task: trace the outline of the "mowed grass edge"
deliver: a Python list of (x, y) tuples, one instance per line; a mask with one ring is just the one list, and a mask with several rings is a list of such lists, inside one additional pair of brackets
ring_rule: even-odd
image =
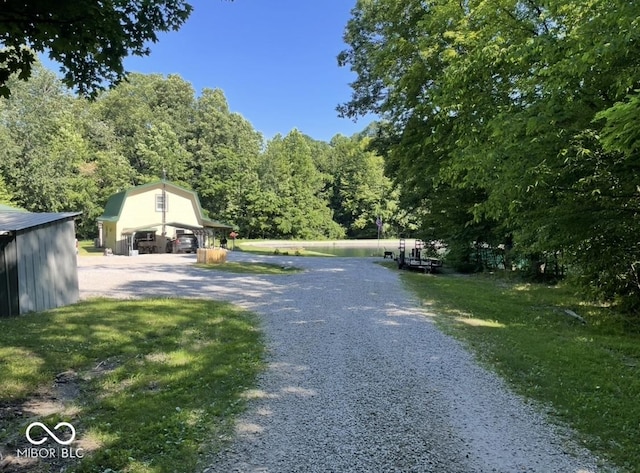
[[(572, 427), (586, 446), (602, 457), (618, 466), (616, 471), (640, 472), (640, 335), (627, 331), (623, 318), (609, 308), (586, 302), (565, 285), (549, 286), (511, 281), (502, 277), (484, 275), (464, 276), (448, 274), (428, 275), (402, 272), (402, 276), (407, 285), (420, 299), (439, 327), (466, 344), (482, 363), (504, 376), (517, 392), (540, 403), (547, 408), (552, 417)], [(567, 309), (586, 319), (586, 324), (567, 314)]]
[(303, 270), (296, 267), (270, 263), (258, 262), (230, 262), (228, 261), (223, 263), (211, 263), (207, 264), (201, 263), (196, 263), (195, 266), (202, 269), (238, 274), (252, 274), (275, 275), (279, 275), (299, 273)]
[[(234, 418), (244, 407), (243, 392), (254, 386), (257, 375), (263, 367), (263, 342), (256, 316), (228, 303), (204, 300), (156, 299), (120, 301), (98, 299), (50, 311), (13, 318), (0, 318), (0, 361), (1, 367), (0, 404), (23, 406), (47, 393), (60, 373), (74, 373), (69, 383), (77, 383), (79, 393), (75, 399), (67, 399), (64, 411), (40, 418), (20, 416), (5, 422), (2, 428), (4, 457), (23, 442), (27, 423), (38, 420), (52, 427), (59, 421), (69, 422), (77, 429), (77, 445), (85, 446), (85, 457), (65, 465), (68, 471), (85, 472), (106, 471), (140, 473), (194, 472), (230, 438)], [(26, 471), (47, 471), (41, 463)]]

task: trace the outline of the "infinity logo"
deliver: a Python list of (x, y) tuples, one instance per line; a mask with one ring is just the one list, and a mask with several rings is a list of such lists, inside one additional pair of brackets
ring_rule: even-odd
[(68, 445), (72, 443), (75, 439), (76, 433), (74, 427), (69, 423), (65, 422), (61, 422), (57, 424), (54, 428), (54, 430), (58, 430), (61, 427), (68, 427), (72, 434), (70, 439), (66, 440), (62, 440), (57, 437), (47, 426), (40, 422), (33, 422), (27, 427), (26, 432), (26, 436), (30, 443), (36, 445), (40, 445), (47, 441), (48, 437), (46, 436), (39, 440), (33, 440), (30, 435), (30, 432), (33, 427), (38, 426), (40, 427), (47, 433), (59, 444), (64, 445)]

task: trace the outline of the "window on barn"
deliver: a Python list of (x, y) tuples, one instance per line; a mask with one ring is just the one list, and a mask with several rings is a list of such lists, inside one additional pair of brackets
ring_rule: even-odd
[(165, 200), (166, 195), (160, 194), (156, 194), (155, 197), (155, 202), (156, 212), (159, 212), (168, 211), (168, 199)]

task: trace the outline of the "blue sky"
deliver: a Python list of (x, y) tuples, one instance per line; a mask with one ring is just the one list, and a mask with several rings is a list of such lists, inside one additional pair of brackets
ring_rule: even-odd
[(192, 84), (198, 94), (204, 88), (219, 88), (223, 90), (232, 111), (242, 115), (268, 139), (278, 133), (285, 134), (295, 128), (315, 139), (328, 141), (336, 134), (351, 135), (364, 129), (373, 118), (367, 117), (354, 121), (337, 117), (336, 106), (349, 100), (351, 91), (348, 84), (356, 78), (348, 69), (338, 67), (336, 57), (345, 47), (342, 36), (355, 0), (236, 0), (232, 2), (221, 0), (191, 0), (194, 10), (189, 19), (178, 32), (162, 34), (158, 43), (151, 45), (151, 55), (146, 57), (132, 57), (125, 60), (125, 67), (129, 72), (177, 74)]

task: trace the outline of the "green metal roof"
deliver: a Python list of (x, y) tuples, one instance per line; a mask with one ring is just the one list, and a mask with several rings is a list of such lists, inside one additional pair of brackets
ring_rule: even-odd
[(105, 206), (105, 209), (102, 216), (98, 217), (98, 220), (112, 221), (116, 221), (119, 219), (121, 211), (127, 195), (128, 191), (121, 191), (111, 196), (108, 200)]

